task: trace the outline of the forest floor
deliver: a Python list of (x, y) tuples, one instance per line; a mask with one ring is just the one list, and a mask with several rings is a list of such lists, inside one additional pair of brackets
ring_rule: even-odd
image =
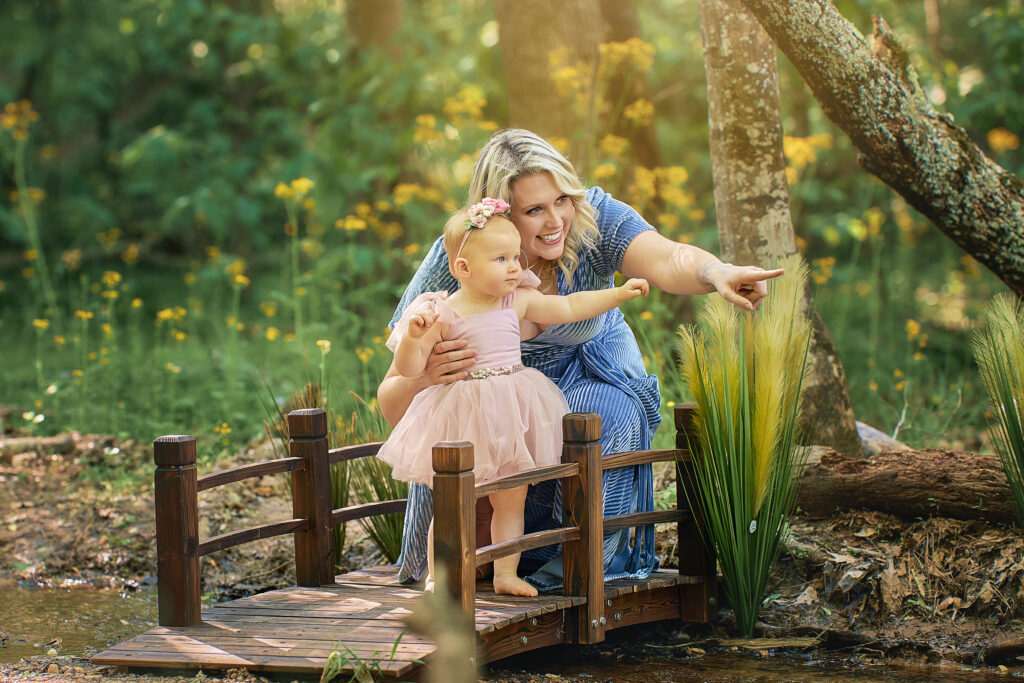
[[(551, 674), (543, 657), (488, 668), (484, 678), (489, 681), (602, 680), (602, 662), (665, 658), (702, 659), (729, 653), (750, 657), (823, 657), (866, 665), (884, 662), (944, 664), (962, 670), (1013, 674), (1021, 669), (1024, 646), (997, 653), (990, 646), (1020, 637), (1024, 631), (1024, 540), (1016, 530), (980, 522), (937, 517), (907, 521), (872, 511), (845, 511), (818, 520), (796, 515), (782, 556), (772, 577), (756, 639), (740, 639), (727, 605), (713, 625), (664, 625), (633, 629), (579, 655), (590, 658), (591, 674)], [(137, 469), (150, 458), (150, 445), (115, 441), (113, 437), (75, 434), (65, 452), (0, 452), (0, 546), (5, 560), (0, 568), (0, 587), (135, 591), (153, 585), (156, 562), (151, 484), (146, 479), (126, 491), (110, 473)], [(202, 561), (204, 601), (218, 602), (294, 583), (291, 540), (281, 537), (234, 548)], [(290, 497), (284, 478), (270, 477), (215, 489), (200, 496), (201, 538), (290, 516)], [(0, 680), (178, 680), (166, 677), (131, 676), (89, 664), (83, 653), (61, 654), (59, 640), (54, 650), (0, 666)], [(350, 568), (383, 562), (368, 541), (349, 542), (342, 563)], [(272, 457), (259, 445), (217, 465), (218, 469)], [(670, 527), (659, 531), (659, 555), (672, 556), (674, 534)], [(1, 623), (0, 646), (19, 639), (19, 623)], [(232, 680), (262, 680), (243, 671), (224, 674)], [(348, 538), (360, 536), (353, 526)]]

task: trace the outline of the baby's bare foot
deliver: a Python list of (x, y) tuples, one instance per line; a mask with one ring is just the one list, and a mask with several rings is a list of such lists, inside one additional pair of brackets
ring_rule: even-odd
[(501, 575), (495, 574), (493, 581), (494, 589), (495, 593), (528, 597), (532, 597), (538, 595), (537, 589), (530, 584), (514, 575)]

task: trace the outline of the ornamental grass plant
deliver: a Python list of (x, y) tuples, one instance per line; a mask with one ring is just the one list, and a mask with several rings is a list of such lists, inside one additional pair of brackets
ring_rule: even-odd
[(986, 312), (983, 327), (975, 332), (972, 338), (972, 347), (983, 383), (989, 395), (994, 416), (989, 423), (989, 436), (1000, 460), (1013, 496), (1019, 524), (1024, 528), (1024, 405), (1024, 311), (1020, 302), (1012, 294), (1004, 293), (996, 296)]
[(802, 385), (812, 328), (801, 304), (809, 270), (798, 255), (783, 260), (784, 276), (768, 281), (769, 293), (755, 312), (745, 312), (720, 297), (708, 297), (693, 327), (679, 326), (680, 371), (697, 404), (690, 446), (694, 454), (688, 502), (705, 519), (704, 542), (715, 548), (721, 568), (725, 592), (734, 609), (737, 624), (744, 635), (751, 636), (771, 569), (777, 560), (807, 449), (797, 444)]

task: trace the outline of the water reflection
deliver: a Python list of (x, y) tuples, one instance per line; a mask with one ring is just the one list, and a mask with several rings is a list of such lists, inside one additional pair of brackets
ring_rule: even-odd
[(50, 646), (63, 655), (86, 656), (94, 650), (100, 650), (156, 626), (157, 616), (156, 590), (145, 590), (127, 594), (109, 590), (98, 590), (85, 585), (72, 588), (52, 588), (28, 589), (19, 587), (13, 582), (0, 582), (0, 637), (3, 641), (0, 651), (0, 663), (15, 662), (24, 657), (46, 654)]

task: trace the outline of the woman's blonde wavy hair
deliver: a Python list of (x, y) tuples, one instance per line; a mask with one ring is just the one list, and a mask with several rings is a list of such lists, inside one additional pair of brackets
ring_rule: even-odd
[(559, 191), (570, 197), (575, 209), (575, 218), (566, 235), (563, 252), (556, 263), (569, 283), (579, 263), (578, 252), (582, 249), (594, 249), (600, 235), (592, 207), (585, 197), (586, 189), (569, 161), (549, 143), (538, 135), (524, 129), (504, 129), (493, 134), (481, 150), (473, 170), (467, 204), (472, 205), (487, 197), (501, 199), (515, 206), (511, 183), (518, 178), (539, 173), (550, 173)]

